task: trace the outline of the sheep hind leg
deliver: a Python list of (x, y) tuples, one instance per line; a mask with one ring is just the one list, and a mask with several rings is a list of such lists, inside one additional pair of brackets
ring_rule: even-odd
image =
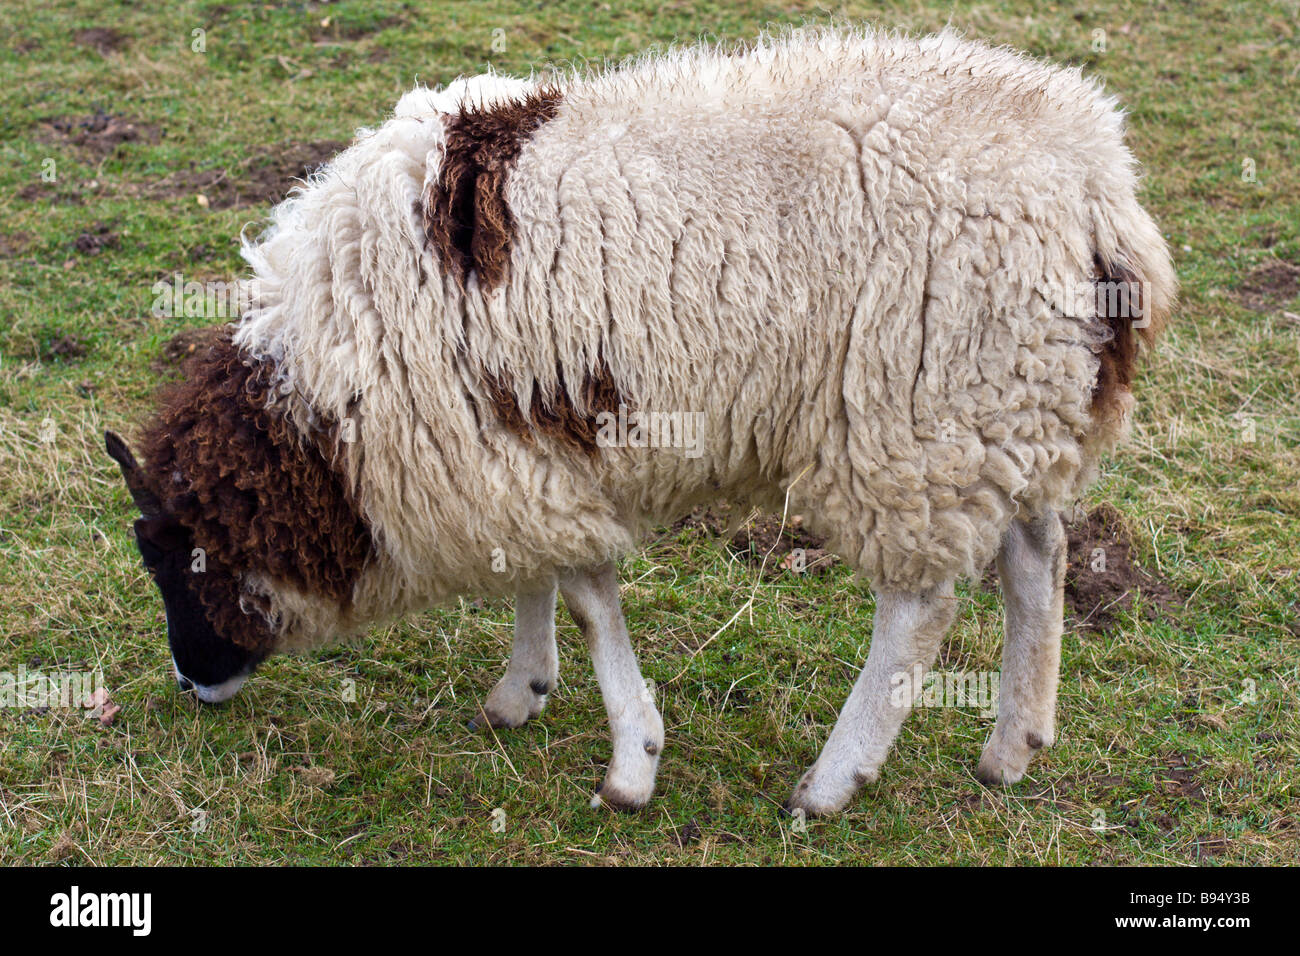
[(603, 803), (621, 811), (644, 807), (653, 792), (656, 772), (664, 741), (664, 724), (636, 662), (619, 599), (618, 580), (612, 563), (593, 569), (563, 576), (559, 585), (571, 615), (586, 639), (605, 706), (613, 742), (613, 756), (604, 780), (591, 801), (593, 809)]
[(999, 710), (995, 727), (984, 749), (976, 774), (985, 785), (1010, 784), (1021, 780), (1035, 752), (1054, 743), (1055, 705), (1063, 624), (1063, 589), (1066, 560), (1066, 540), (1059, 516), (1050, 508), (1035, 516), (1014, 522), (1003, 540), (997, 556), (997, 567), (1004, 598), (1005, 624), (1002, 671), (999, 687)]
[(514, 640), (511, 656), (506, 672), (490, 693), (483, 706), (483, 715), (491, 726), (496, 728), (521, 726), (528, 720), (539, 716), (558, 681), (558, 655), (555, 637), (556, 582), (552, 580), (549, 584), (533, 588), (520, 589), (516, 596)]
[(788, 810), (813, 815), (832, 813), (842, 809), (861, 785), (875, 780), (889, 749), (921, 688), (916, 677), (930, 667), (957, 610), (952, 581), (919, 593), (878, 591), (871, 644), (867, 660), (818, 760), (805, 774), (787, 803)]

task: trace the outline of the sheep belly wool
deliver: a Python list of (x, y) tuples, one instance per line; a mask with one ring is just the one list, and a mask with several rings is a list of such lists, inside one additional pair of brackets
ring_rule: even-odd
[[(278, 370), (272, 409), (304, 435), (329, 434), (332, 464), (365, 521), (373, 554), (344, 607), (281, 581), (249, 576), (283, 625), (280, 650), (316, 643), (367, 622), (465, 593), (509, 593), (558, 569), (592, 567), (630, 551), (643, 530), (715, 497), (794, 509), (874, 586), (915, 590), (982, 569), (1018, 511), (1065, 506), (1128, 427), (1136, 335), (1150, 341), (1171, 307), (1175, 283), (1164, 240), (1135, 197), (1137, 175), (1116, 103), (1082, 75), (946, 34), (916, 39), (859, 30), (796, 31), (733, 54), (701, 47), (643, 59), (603, 73), (525, 82), (493, 77), (438, 94), (414, 90), (387, 124), (369, 131), (274, 213), (268, 233), (245, 246), (253, 306), (235, 330), (234, 345)], [(620, 412), (687, 416), (698, 428), (698, 449), (594, 441), (598, 423)], [(1092, 290), (1110, 280), (1142, 286), (1141, 322), (1099, 315)]]

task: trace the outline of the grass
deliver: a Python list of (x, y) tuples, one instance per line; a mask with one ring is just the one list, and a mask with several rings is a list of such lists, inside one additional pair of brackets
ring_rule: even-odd
[[(1300, 302), (1292, 266), (1300, 264), (1300, 42), (1296, 3), (847, 3), (501, 2), (175, 3), (169, 11), (130, 3), (11, 0), (0, 14), (0, 382), (0, 671), (99, 669), (123, 711), (109, 728), (75, 710), (0, 708), (0, 861), (7, 863), (523, 863), (1262, 864), (1300, 861), (1295, 789), (1300, 761), (1297, 654), (1300, 547)], [(1063, 646), (1059, 742), (1015, 789), (986, 791), (971, 774), (991, 722), (971, 709), (921, 709), (909, 720), (883, 773), (842, 815), (797, 831), (776, 809), (823, 742), (867, 650), (872, 598), (841, 566), (819, 576), (760, 577), (754, 564), (692, 529), (662, 535), (621, 567), (625, 606), (645, 672), (656, 683), (669, 734), (656, 800), (640, 816), (587, 808), (608, 754), (603, 709), (575, 628), (561, 613), (562, 684), (543, 718), (516, 732), (472, 733), (465, 724), (500, 673), (510, 645), (510, 607), (468, 603), (414, 617), (330, 653), (271, 662), (229, 707), (205, 710), (172, 690), (159, 600), (128, 537), (132, 508), (99, 438), (105, 426), (129, 431), (146, 411), (165, 342), (202, 319), (151, 318), (152, 284), (179, 271), (200, 281), (238, 274), (237, 234), (269, 207), (200, 205), (202, 183), (250, 169), (284, 144), (348, 139), (357, 126), (377, 124), (415, 78), (438, 83), (491, 65), (509, 73), (556, 61), (601, 62), (679, 38), (750, 36), (765, 24), (833, 16), (926, 31), (946, 24), (1089, 70), (1121, 96), (1130, 113), (1132, 146), (1147, 168), (1144, 199), (1168, 233), (1184, 290), (1175, 324), (1141, 377), (1135, 435), (1082, 504), (1111, 501), (1123, 515), (1139, 562), (1183, 596), (1175, 609), (1159, 613), (1139, 600), (1103, 634), (1071, 624)], [(972, 584), (942, 660), (947, 670), (996, 670), (1001, 618), (997, 593)], [(104, 151), (44, 122), (102, 111), (132, 117), (138, 137)]]

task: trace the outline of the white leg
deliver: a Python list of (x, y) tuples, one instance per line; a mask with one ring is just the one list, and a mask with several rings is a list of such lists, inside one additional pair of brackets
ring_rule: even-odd
[(869, 656), (817, 762), (805, 774), (788, 803), (789, 808), (813, 815), (835, 812), (843, 808), (863, 783), (874, 781), (898, 731), (921, 689), (915, 675), (930, 668), (957, 608), (952, 582), (922, 593), (878, 592)]
[(604, 780), (592, 801), (593, 808), (604, 802), (617, 809), (636, 809), (646, 804), (653, 791), (656, 771), (664, 740), (664, 725), (637, 665), (620, 604), (617, 577), (612, 563), (592, 570), (570, 573), (561, 579), (560, 588), (571, 615), (585, 636), (605, 705), (613, 743), (613, 756)]
[(996, 560), (1005, 606), (1005, 630), (997, 722), (977, 768), (977, 777), (986, 784), (1015, 783), (1022, 778), (1035, 751), (1054, 742), (1054, 717), (1063, 623), (1063, 587), (1066, 562), (1066, 538), (1058, 515), (1050, 510), (1029, 520), (1015, 522), (1004, 538)]
[(516, 594), (515, 626), (512, 653), (506, 672), (490, 693), (483, 707), (483, 712), (492, 727), (517, 727), (541, 713), (558, 680), (558, 656), (555, 638), (556, 583), (552, 581), (542, 587), (521, 590)]

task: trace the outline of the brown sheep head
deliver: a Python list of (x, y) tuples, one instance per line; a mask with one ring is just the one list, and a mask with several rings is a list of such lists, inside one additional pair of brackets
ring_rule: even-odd
[(249, 649), (218, 633), (199, 598), (198, 579), (202, 573), (204, 587), (229, 585), (222, 589), (236, 594), (239, 588), (234, 575), (218, 566), (196, 565), (194, 533), (164, 508), (157, 495), (149, 488), (143, 473), (125, 442), (112, 431), (105, 433), (106, 451), (118, 464), (141, 517), (134, 522), (136, 541), (145, 567), (157, 585), (163, 598), (174, 673), (182, 690), (191, 691), (204, 703), (219, 703), (232, 697), (267, 654), (264, 650)]

